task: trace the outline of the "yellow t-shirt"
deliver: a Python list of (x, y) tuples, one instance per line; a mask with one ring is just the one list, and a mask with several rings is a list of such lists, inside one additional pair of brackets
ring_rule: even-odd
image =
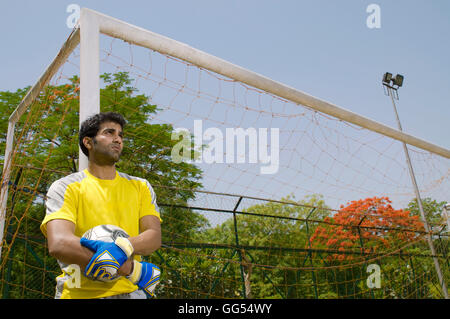
[[(75, 235), (81, 237), (87, 230), (96, 226), (106, 224), (115, 225), (123, 229), (132, 237), (139, 235), (139, 219), (147, 215), (155, 215), (161, 220), (155, 194), (151, 186), (147, 180), (122, 173), (116, 171), (116, 177), (112, 180), (103, 180), (91, 175), (86, 168), (81, 172), (71, 174), (54, 182), (48, 190), (46, 202), (46, 215), (41, 225), (41, 230), (46, 237), (46, 226), (49, 221), (56, 219), (62, 219), (72, 221), (75, 225)], [(89, 279), (81, 273), (77, 265), (68, 265), (58, 261), (63, 272), (57, 279), (56, 292), (55, 298), (69, 299), (98, 298), (136, 291), (138, 287), (123, 277), (111, 282), (102, 282)], [(140, 256), (135, 256), (135, 259), (140, 260)]]

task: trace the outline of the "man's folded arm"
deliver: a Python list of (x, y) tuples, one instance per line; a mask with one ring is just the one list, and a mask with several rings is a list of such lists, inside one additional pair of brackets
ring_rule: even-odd
[(93, 252), (80, 244), (80, 238), (74, 234), (75, 228), (75, 224), (70, 221), (62, 219), (54, 219), (47, 222), (47, 237), (49, 254), (65, 264), (78, 264), (83, 271), (93, 255)]

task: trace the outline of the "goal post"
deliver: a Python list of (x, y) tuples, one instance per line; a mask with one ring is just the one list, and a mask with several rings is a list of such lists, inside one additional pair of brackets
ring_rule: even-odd
[[(80, 124), (90, 116), (100, 112), (100, 79), (99, 75), (100, 69), (99, 65), (100, 61), (99, 52), (99, 20), (96, 13), (90, 10), (82, 9), (80, 16), (80, 97)], [(88, 167), (88, 159), (79, 148), (79, 172)]]
[(92, 20), (98, 19), (99, 32), (155, 51), (175, 57), (195, 65), (249, 85), (299, 104), (306, 106), (323, 113), (381, 134), (450, 159), (450, 150), (444, 148), (377, 122), (320, 99), (314, 97), (298, 90), (241, 67), (180, 42), (105, 15), (83, 7), (80, 16), (89, 15)]
[[(29, 107), (59, 69), (65, 62), (69, 56), (78, 45), (80, 40), (80, 29), (74, 29), (56, 56), (37, 81), (29, 90), (23, 99), (8, 119), (8, 128), (5, 149), (3, 169), (1, 181), (0, 198), (0, 239), (3, 239), (5, 218), (8, 195), (8, 185), (10, 182), (10, 177), (12, 161), (12, 155), (14, 143), (14, 132), (16, 124), (23, 115), (27, 111)], [(0, 243), (0, 262), (1, 260), (2, 245)]]

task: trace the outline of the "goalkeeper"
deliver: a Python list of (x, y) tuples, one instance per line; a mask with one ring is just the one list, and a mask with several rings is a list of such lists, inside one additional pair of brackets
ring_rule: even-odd
[[(62, 270), (62, 274), (57, 279), (55, 298), (67, 299), (96, 298), (142, 298), (153, 297), (153, 291), (159, 280), (159, 268), (151, 263), (142, 262), (140, 256), (150, 255), (160, 247), (161, 241), (160, 215), (154, 191), (147, 180), (116, 171), (115, 163), (119, 160), (123, 147), (123, 129), (126, 123), (125, 119), (118, 113), (109, 112), (94, 115), (80, 125), (79, 142), (82, 151), (88, 158), (88, 168), (80, 172), (71, 174), (54, 182), (48, 190), (46, 202), (46, 215), (41, 225), (41, 231), (47, 237), (49, 254), (56, 258)], [(130, 238), (119, 238), (113, 243), (108, 243), (80, 238), (87, 230), (101, 224), (117, 225), (129, 234)], [(107, 280), (116, 275), (121, 275), (117, 280)]]

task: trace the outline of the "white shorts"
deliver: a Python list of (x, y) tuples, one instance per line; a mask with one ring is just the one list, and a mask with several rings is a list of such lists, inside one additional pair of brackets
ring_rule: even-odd
[(116, 295), (100, 298), (101, 299), (147, 299), (147, 296), (143, 290), (139, 290), (139, 289), (129, 293), (127, 293)]

